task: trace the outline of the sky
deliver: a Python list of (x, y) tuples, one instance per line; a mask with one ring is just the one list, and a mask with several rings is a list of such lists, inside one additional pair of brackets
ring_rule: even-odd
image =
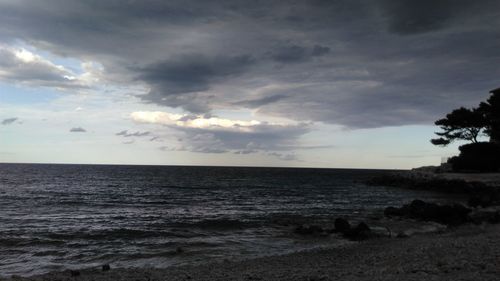
[(437, 130), (433, 123), (455, 108), (475, 106), (487, 98), (490, 90), (500, 86), (500, 2), (492, 0), (391, 0), (231, 1), (77, 0), (0, 0), (0, 162), (183, 165), (218, 165), (404, 169), (427, 165), (439, 165), (442, 159), (457, 154), (458, 142), (445, 148), (433, 146), (429, 141)]

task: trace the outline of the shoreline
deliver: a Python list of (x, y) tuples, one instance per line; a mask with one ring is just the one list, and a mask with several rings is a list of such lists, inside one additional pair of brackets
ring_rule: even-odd
[(163, 269), (147, 268), (114, 268), (111, 263), (111, 270), (89, 269), (79, 270), (80, 276), (73, 276), (69, 271), (53, 272), (37, 276), (25, 277), (13, 277), (6, 280), (40, 281), (63, 280), (91, 280), (100, 281), (125, 280), (254, 280), (418, 280), (425, 278), (435, 280), (500, 280), (500, 237), (500, 225), (487, 224), (479, 225), (466, 224), (459, 227), (450, 229), (437, 233), (420, 234), (405, 238), (378, 238), (336, 247), (303, 251), (280, 255), (263, 257), (245, 260), (208, 263), (200, 265), (171, 267)]
[[(454, 205), (439, 206), (432, 203), (428, 204), (419, 200), (415, 200), (399, 208), (389, 207), (384, 210), (384, 215), (366, 217), (369, 227), (368, 234), (360, 232), (350, 237), (361, 241), (343, 244), (324, 244), (319, 248), (298, 250), (294, 252), (278, 253), (257, 257), (243, 256), (235, 260), (228, 256), (222, 261), (206, 260), (201, 263), (173, 266), (162, 268), (148, 268), (134, 261), (130, 264), (138, 268), (119, 268), (110, 263), (111, 270), (98, 268), (75, 269), (30, 276), (0, 276), (0, 280), (51, 281), (70, 280), (94, 280), (98, 281), (125, 280), (321, 280), (411, 280), (434, 277), (438, 280), (500, 280), (500, 248), (500, 225), (486, 224), (484, 222), (499, 223), (500, 209), (474, 206), (468, 209)], [(415, 189), (439, 187), (446, 189), (450, 187), (462, 186), (463, 190), (485, 191), (483, 184), (478, 185), (464, 181), (437, 179), (424, 175), (419, 171), (410, 172), (409, 177), (383, 177), (383, 181), (389, 180), (396, 188), (402, 183), (413, 185)], [(289, 227), (292, 235), (301, 235), (305, 239), (315, 240), (330, 235), (343, 235), (344, 239), (350, 236), (339, 228), (326, 225), (314, 225), (307, 221), (299, 224), (293, 223)], [(449, 211), (446, 216), (455, 216), (462, 211), (467, 211), (460, 215), (457, 226), (449, 227), (455, 223), (435, 220), (442, 217), (444, 210)], [(355, 229), (364, 221), (354, 220), (358, 225), (350, 230)], [(177, 254), (182, 255), (185, 249), (181, 249)], [(487, 195), (493, 195), (489, 187)], [(295, 231), (291, 226), (296, 225)]]

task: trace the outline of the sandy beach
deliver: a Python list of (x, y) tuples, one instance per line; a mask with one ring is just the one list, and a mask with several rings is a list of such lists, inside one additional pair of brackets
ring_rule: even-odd
[(265, 280), (434, 280), (500, 280), (500, 225), (485, 225), (479, 226), (466, 225), (439, 233), (422, 234), (406, 238), (379, 238), (334, 248), (300, 252), (278, 256), (273, 256), (241, 261), (227, 261), (196, 266), (173, 267), (165, 269), (125, 269), (113, 268), (108, 271), (97, 269), (85, 269), (79, 271), (79, 276), (72, 276), (70, 271), (52, 273), (28, 278), (14, 277), (10, 280), (97, 280), (107, 281), (116, 280)]

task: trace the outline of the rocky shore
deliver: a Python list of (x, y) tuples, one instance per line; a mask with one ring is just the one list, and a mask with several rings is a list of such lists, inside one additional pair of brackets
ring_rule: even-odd
[(500, 208), (493, 206), (487, 208), (466, 206), (458, 204), (445, 205), (416, 200), (400, 207), (387, 207), (384, 212), (384, 217), (367, 219), (367, 222), (352, 223), (342, 218), (335, 219), (333, 228), (317, 225), (298, 225), (293, 232), (298, 235), (315, 239), (331, 235), (337, 235), (351, 242), (340, 245), (280, 255), (243, 260), (225, 260), (221, 262), (209, 262), (202, 265), (173, 267), (161, 269), (155, 268), (113, 268), (113, 265), (106, 264), (98, 268), (76, 269), (29, 277), (13, 276), (7, 280), (32, 281), (48, 281), (79, 280), (83, 281), (140, 280), (149, 281), (172, 280), (303, 280), (307, 281), (320, 280), (420, 280), (424, 278), (430, 280), (500, 280)]
[(47, 281), (80, 280), (84, 281), (139, 280), (149, 281), (164, 280), (303, 280), (308, 281), (323, 280), (500, 280), (500, 196), (498, 187), (494, 184), (479, 181), (467, 181), (463, 179), (450, 179), (419, 174), (415, 172), (402, 173), (371, 180), (371, 184), (397, 186), (409, 188), (430, 189), (446, 192), (463, 193), (469, 196), (467, 204), (454, 203), (446, 205), (416, 200), (402, 206), (387, 207), (382, 217), (365, 218), (365, 221), (350, 222), (343, 218), (337, 218), (331, 225), (299, 224), (291, 229), (294, 235), (312, 239), (318, 239), (334, 235), (352, 242), (339, 246), (244, 260), (225, 260), (221, 262), (209, 262), (204, 265), (172, 267), (163, 269), (151, 268), (114, 268), (112, 264), (96, 268), (70, 270), (29, 277), (13, 276), (7, 280)]
[(419, 235), (406, 238), (382, 238), (346, 245), (341, 247), (300, 252), (279, 256), (273, 256), (241, 261), (227, 261), (196, 266), (175, 267), (164, 269), (114, 269), (111, 264), (111, 270), (101, 268), (81, 270), (77, 274), (73, 271), (57, 272), (29, 278), (14, 277), (10, 280), (35, 280), (39, 281), (74, 280), (88, 281), (135, 280), (153, 281), (166, 280), (296, 280), (306, 281), (321, 280), (452, 280), (500, 280), (500, 225), (473, 226), (469, 224), (439, 233)]

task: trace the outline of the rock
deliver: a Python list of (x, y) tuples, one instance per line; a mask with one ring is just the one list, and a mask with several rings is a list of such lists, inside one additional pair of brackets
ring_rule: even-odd
[(468, 205), (475, 208), (478, 207), (482, 207), (484, 208), (489, 207), (495, 205), (500, 205), (500, 193), (497, 189), (491, 188), (485, 188), (471, 194), (468, 201)]
[(73, 277), (80, 276), (80, 271), (76, 270), (70, 270), (70, 275)]
[(475, 195), (471, 195), (468, 201), (468, 205), (475, 208), (478, 207), (487, 207), (491, 205), (492, 203), (491, 197), (490, 197), (485, 194), (473, 194)]
[(369, 227), (366, 223), (362, 222), (361, 222), (354, 228), (352, 228), (344, 233), (345, 237), (351, 240), (356, 240), (356, 241), (368, 239), (372, 235), (371, 231)]
[(184, 251), (185, 250), (181, 247), (177, 247), (176, 249), (176, 253), (179, 254), (183, 253)]
[(106, 264), (102, 265), (102, 271), (109, 271), (111, 269), (109, 264)]
[(384, 215), (387, 217), (399, 216), (403, 216), (404, 214), (402, 208), (391, 207), (387, 207), (384, 211)]
[(468, 215), (471, 211), (471, 210), (462, 205), (458, 204), (454, 204), (451, 205), (438, 206), (438, 215), (435, 221), (443, 223), (449, 225), (459, 225), (468, 222)]
[(399, 232), (396, 236), (396, 238), (408, 238), (410, 235), (405, 232)]
[(322, 233), (325, 231), (320, 226), (312, 225), (311, 226), (305, 225), (299, 225), (294, 231), (295, 233), (303, 235), (309, 235)]
[(410, 203), (400, 208), (389, 207), (385, 209), (384, 214), (389, 217), (394, 216), (398, 216), (411, 218), (426, 221), (432, 221), (448, 225), (457, 225), (462, 224), (468, 221), (468, 214), (472, 211), (461, 204), (447, 205), (440, 205), (433, 203), (428, 203), (421, 200), (415, 200)]
[(335, 229), (337, 232), (344, 233), (350, 230), (351, 228), (350, 223), (345, 219), (341, 218), (337, 218), (334, 223)]

